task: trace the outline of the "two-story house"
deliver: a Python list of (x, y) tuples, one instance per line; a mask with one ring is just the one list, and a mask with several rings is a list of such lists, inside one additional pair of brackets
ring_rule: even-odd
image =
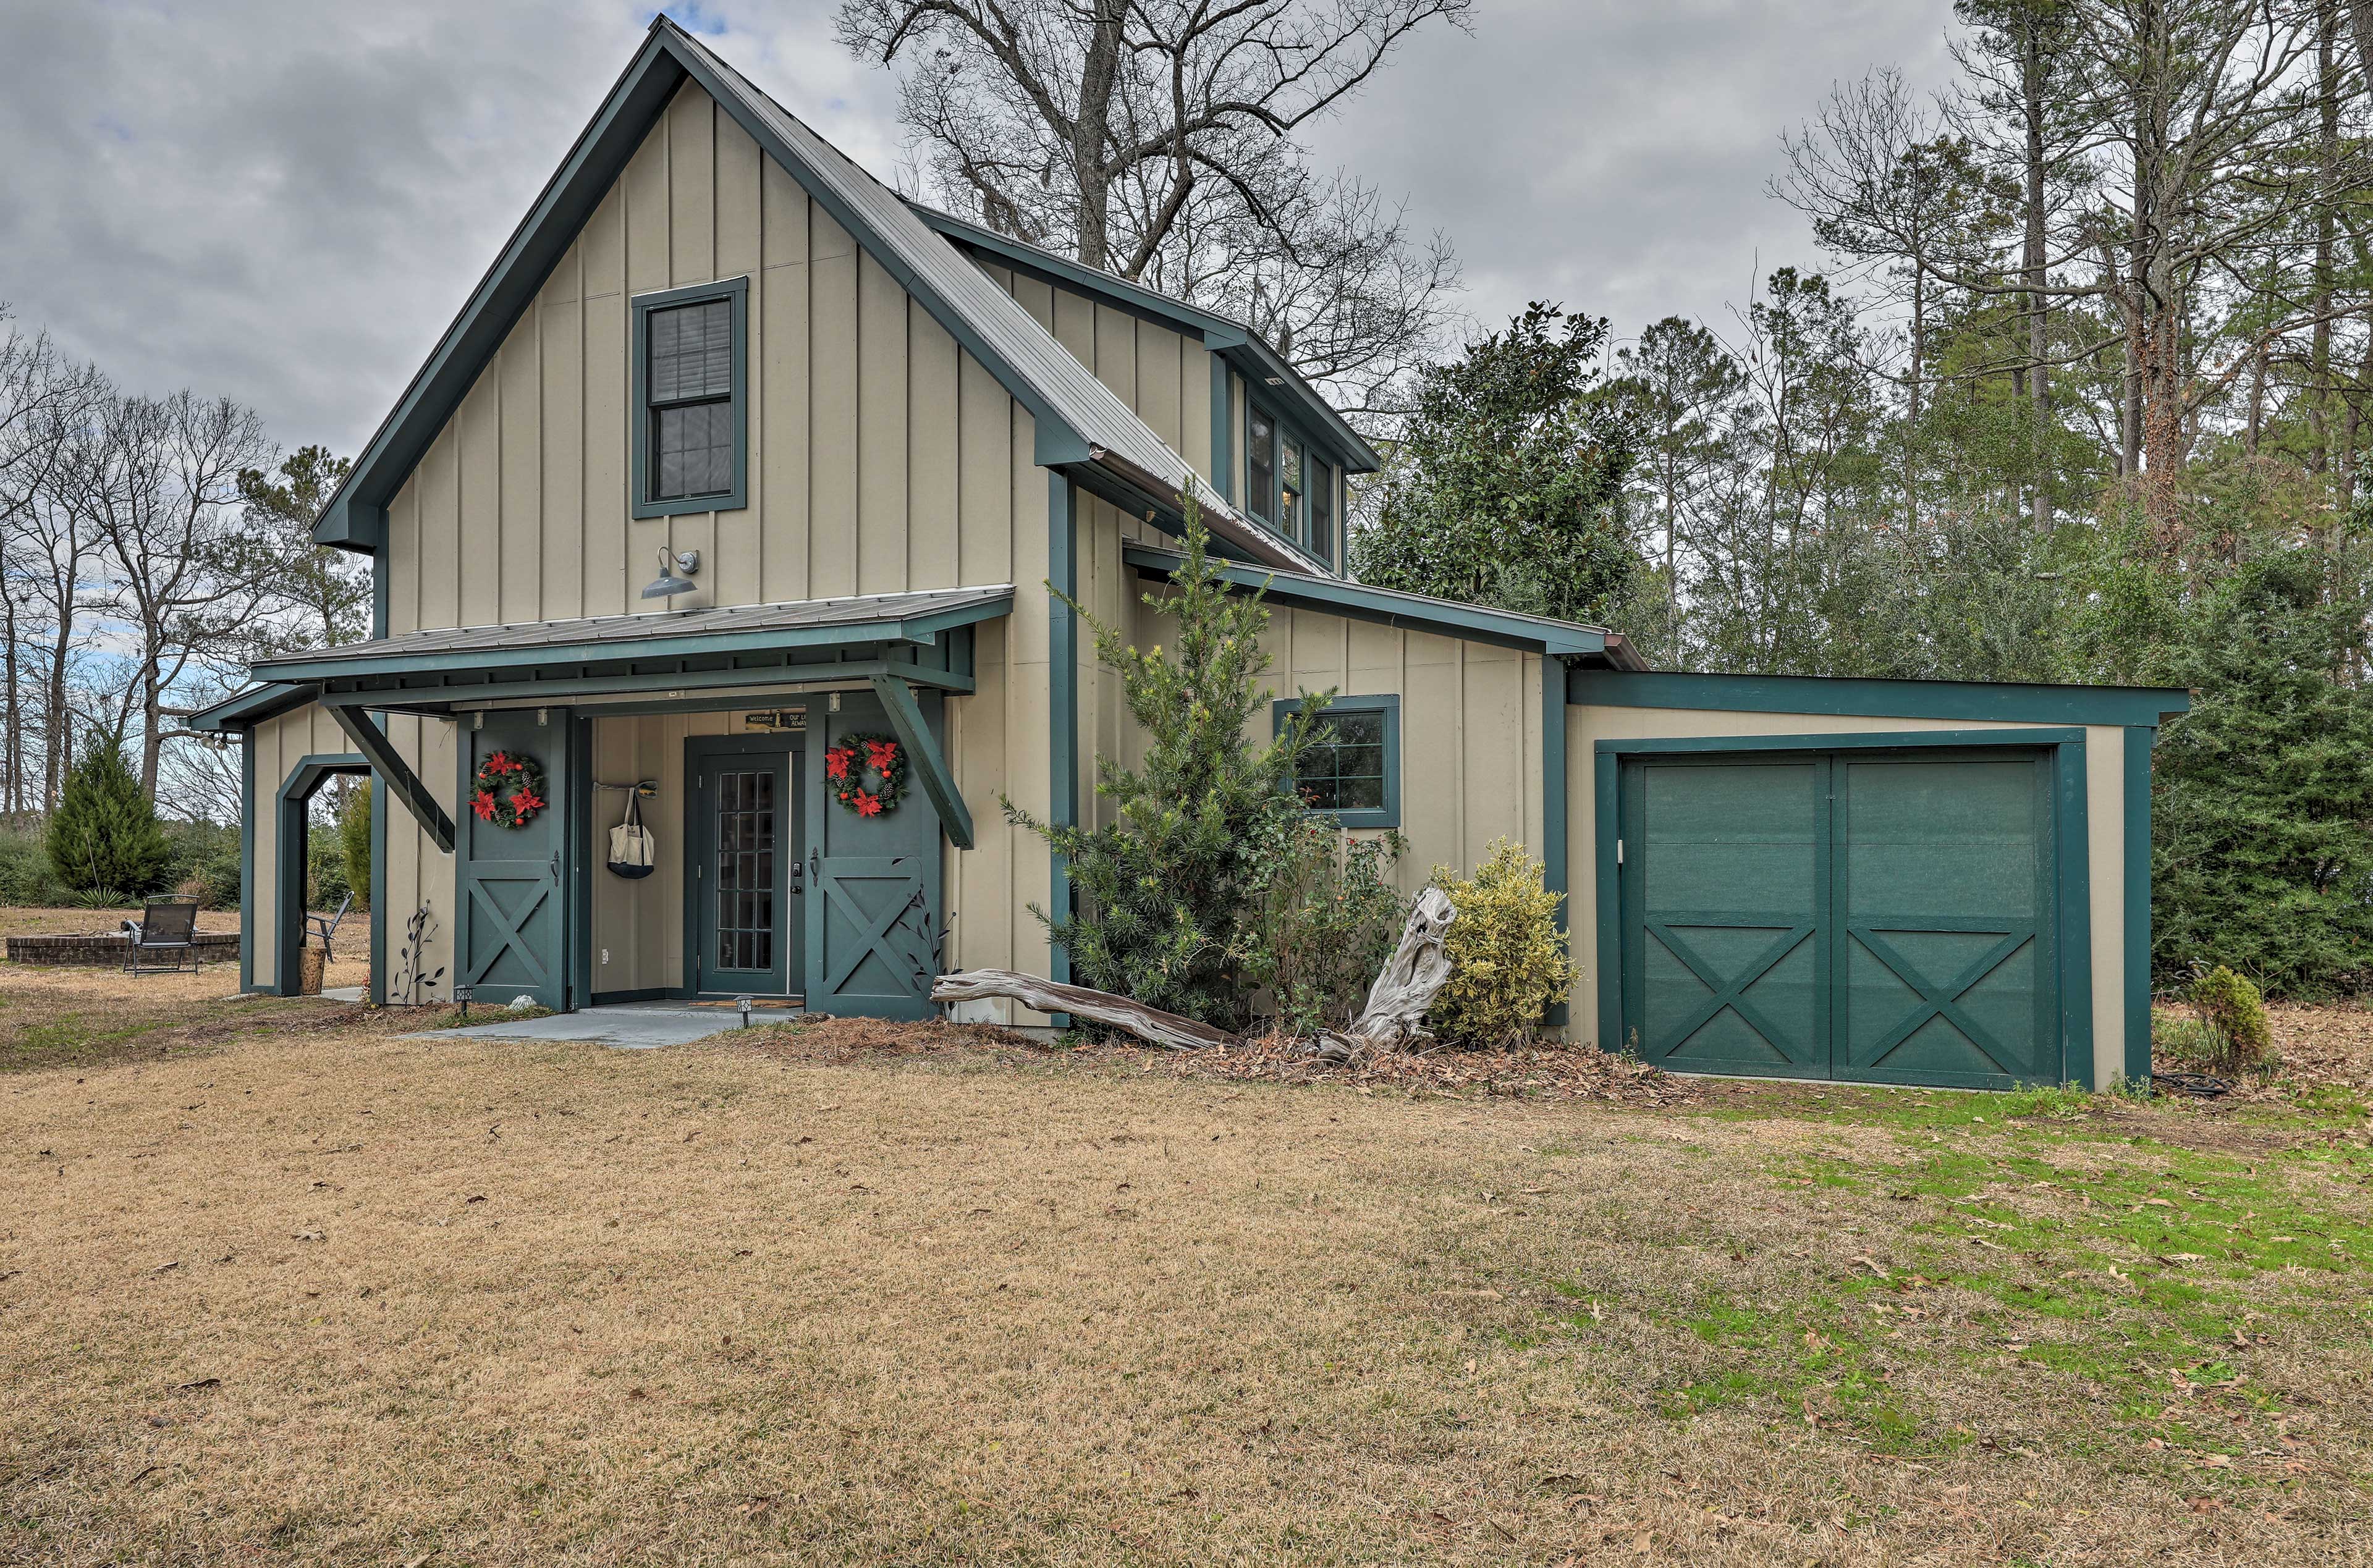
[[(1565, 1023), (1572, 1035), (1696, 1070), (1963, 1084), (2112, 1080), (2147, 1068), (2148, 748), (2180, 692), (1651, 673), (1617, 633), (1366, 587), (1345, 576), (1345, 482), (1378, 459), (1319, 393), (1244, 324), (902, 200), (663, 17), (322, 512), (317, 540), (369, 557), (377, 593), (370, 641), (260, 663), (253, 685), (201, 720), (243, 748), (248, 838), (243, 983), (293, 990), (302, 914), (305, 802), (333, 774), (376, 778), (374, 990), (586, 1005), (655, 997), (801, 996), (812, 1009), (921, 1017), (936, 971), (989, 966), (1067, 976), (1031, 906), (1069, 907), (1062, 860), (1003, 818), (1001, 797), (1055, 822), (1094, 820), (1093, 760), (1138, 744), (1118, 685), (1054, 588), (1159, 642), (1139, 594), (1165, 573), (1191, 495), (1245, 591), (1266, 591), (1280, 709), (1304, 690), (1342, 692), (1303, 789), (1350, 828), (1397, 828), (1412, 886), (1435, 864), (1471, 866), (1495, 836), (1521, 839), (1567, 895), (1578, 979)], [(890, 810), (851, 808), (840, 769), (855, 738), (895, 739), (907, 787)], [(657, 837), (649, 874), (605, 859), (630, 801)], [(392, 973), (409, 918), (427, 912), (426, 951)]]

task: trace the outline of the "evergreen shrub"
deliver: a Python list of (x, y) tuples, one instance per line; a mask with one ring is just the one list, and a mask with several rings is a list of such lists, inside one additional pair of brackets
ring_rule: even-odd
[(1566, 999), (1574, 975), (1556, 918), (1561, 896), (1546, 889), (1544, 864), (1531, 857), (1523, 845), (1503, 838), (1495, 840), (1472, 879), (1459, 877), (1451, 868), (1437, 866), (1432, 878), (1457, 912), (1444, 936), (1453, 971), (1428, 1015), (1428, 1024), (1446, 1044), (1480, 1049), (1512, 1046), (1526, 1039), (1549, 1007)]

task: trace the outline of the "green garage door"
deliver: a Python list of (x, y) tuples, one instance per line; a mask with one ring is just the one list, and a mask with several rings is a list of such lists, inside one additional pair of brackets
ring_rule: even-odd
[(2055, 874), (2049, 752), (1986, 751), (1715, 754), (1627, 760), (1620, 775), (1622, 1002), (1625, 1040), (1646, 1059), (1676, 1070), (1989, 1087), (2057, 1081), (2061, 1064), (2052, 887)]

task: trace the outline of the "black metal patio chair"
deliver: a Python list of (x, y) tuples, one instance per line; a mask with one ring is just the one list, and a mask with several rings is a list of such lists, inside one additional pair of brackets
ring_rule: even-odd
[(183, 894), (148, 897), (141, 920), (122, 922), (127, 939), (126, 973), (198, 972), (201, 965), (194, 939), (199, 900)]

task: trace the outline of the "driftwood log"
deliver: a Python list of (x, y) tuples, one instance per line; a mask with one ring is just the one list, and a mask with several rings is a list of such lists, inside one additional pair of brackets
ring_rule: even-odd
[(1323, 1031), (1317, 1054), (1331, 1060), (1348, 1060), (1376, 1051), (1398, 1050), (1432, 1041), (1432, 1036), (1422, 1028), (1422, 1017), (1451, 974), (1451, 964), (1444, 939), (1447, 928), (1457, 918), (1455, 907), (1439, 889), (1428, 887), (1415, 901), (1397, 947), (1372, 987), (1361, 1016), (1347, 1029)]
[(1191, 1019), (1151, 1007), (1116, 994), (1052, 981), (1015, 971), (986, 969), (946, 974), (934, 981), (931, 999), (944, 1003), (1001, 998), (1016, 1001), (1041, 1013), (1074, 1015), (1124, 1031), (1154, 1045), (1175, 1050), (1224, 1047), (1235, 1042), (1231, 1035)]

